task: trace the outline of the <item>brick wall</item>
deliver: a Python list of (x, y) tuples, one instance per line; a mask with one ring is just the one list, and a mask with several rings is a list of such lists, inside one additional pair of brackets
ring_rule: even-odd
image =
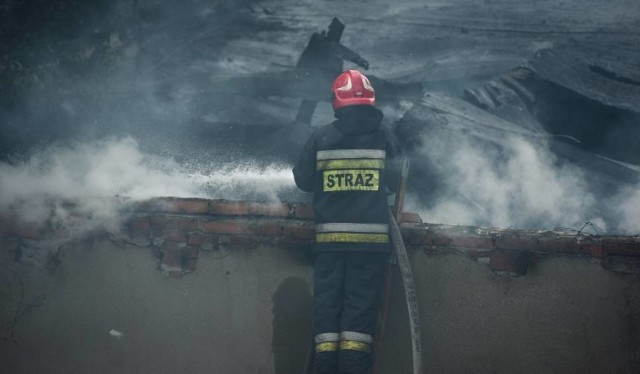
[[(253, 247), (261, 243), (279, 246), (308, 247), (313, 243), (313, 211), (309, 205), (297, 203), (267, 203), (198, 199), (159, 198), (147, 201), (126, 204), (122, 212), (122, 230), (114, 239), (140, 246), (153, 246), (156, 250), (160, 269), (171, 277), (179, 277), (196, 269), (200, 251)], [(406, 246), (411, 250), (460, 252), (477, 261), (488, 265), (492, 271), (505, 275), (517, 276), (526, 274), (529, 264), (548, 256), (588, 256), (609, 270), (627, 273), (640, 273), (640, 241), (639, 237), (589, 235), (579, 232), (534, 231), (426, 224), (414, 213), (404, 213), (401, 224)], [(15, 215), (5, 212), (0, 219), (0, 238), (4, 241), (28, 241), (32, 247), (34, 243), (60, 242), (68, 239), (67, 227), (46, 222), (37, 223), (23, 222)], [(105, 234), (95, 230), (89, 234), (97, 236)]]

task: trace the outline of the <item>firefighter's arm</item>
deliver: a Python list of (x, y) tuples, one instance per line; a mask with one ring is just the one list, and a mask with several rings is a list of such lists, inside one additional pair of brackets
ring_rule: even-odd
[(313, 192), (315, 184), (316, 169), (315, 166), (316, 157), (315, 144), (315, 137), (313, 134), (305, 144), (301, 152), (299, 160), (293, 169), (294, 180), (298, 188), (306, 192)]

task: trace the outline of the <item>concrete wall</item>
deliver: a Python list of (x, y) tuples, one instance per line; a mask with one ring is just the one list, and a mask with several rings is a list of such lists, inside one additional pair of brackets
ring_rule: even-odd
[[(266, 223), (259, 217), (235, 214), (236, 225), (225, 223), (198, 207), (203, 221), (191, 226), (181, 224), (185, 235), (177, 235), (174, 220), (158, 219), (156, 212), (147, 217), (151, 224), (141, 224), (139, 215), (127, 224), (131, 231), (127, 238), (98, 236), (82, 241), (65, 242), (55, 248), (54, 255), (38, 257), (34, 253), (51, 251), (33, 240), (16, 237), (17, 230), (5, 230), (0, 242), (0, 300), (2, 323), (11, 322), (22, 290), (26, 291), (22, 307), (43, 294), (46, 298), (20, 315), (15, 326), (1, 331), (0, 360), (6, 373), (260, 373), (302, 373), (311, 336), (312, 267), (307, 244), (275, 237), (274, 230), (257, 229), (264, 224), (273, 229), (274, 222), (289, 228), (307, 224), (296, 217)], [(506, 276), (517, 272), (503, 271), (505, 262), (499, 251), (468, 251), (441, 244), (448, 242), (430, 228), (405, 227), (420, 302), (425, 373), (640, 373), (640, 280), (637, 274), (614, 272), (602, 266), (603, 259), (582, 253), (548, 253), (527, 255), (526, 275)], [(411, 373), (411, 353), (407, 314), (400, 279), (396, 271), (390, 318), (381, 360), (381, 373)], [(164, 254), (177, 251), (190, 255), (181, 257), (182, 270), (177, 271)], [(246, 228), (262, 233), (265, 240), (249, 242), (244, 235)], [(278, 233), (300, 238), (300, 232), (282, 229)], [(468, 238), (455, 243), (485, 243), (479, 238)], [(189, 253), (190, 244), (199, 244), (197, 257)], [(237, 241), (221, 235), (221, 227), (227, 229)], [(192, 219), (182, 210), (180, 219)], [(147, 231), (147, 243), (139, 234)], [(206, 239), (188, 240), (204, 234)], [(215, 233), (200, 232), (215, 227)]]
[[(270, 247), (213, 251), (200, 255), (198, 270), (179, 279), (168, 277), (158, 270), (158, 263), (151, 248), (115, 245), (107, 240), (88, 245), (74, 245), (62, 248), (59, 265), (53, 276), (37, 270), (28, 271), (17, 266), (12, 266), (23, 278), (28, 295), (27, 300), (44, 293), (47, 297), (42, 306), (34, 308), (22, 317), (14, 330), (15, 344), (1, 342), (0, 359), (8, 373), (247, 373), (301, 372), (290, 368), (303, 366), (310, 338), (311, 306), (310, 269), (300, 252)], [(110, 335), (111, 329), (123, 333), (120, 338)]]
[[(429, 373), (640, 373), (640, 357), (638, 328), (640, 324), (640, 284), (636, 276), (621, 275), (605, 270), (598, 264), (584, 258), (566, 257), (553, 257), (540, 262), (523, 277), (511, 277), (496, 275), (486, 267), (464, 256), (448, 253), (429, 253), (425, 251), (414, 251), (411, 258), (417, 285), (423, 332), (423, 360)], [(409, 333), (399, 281), (397, 279), (390, 330), (397, 330), (386, 346), (385, 368), (400, 367), (399, 371), (390, 370), (385, 372), (410, 373), (410, 356)]]

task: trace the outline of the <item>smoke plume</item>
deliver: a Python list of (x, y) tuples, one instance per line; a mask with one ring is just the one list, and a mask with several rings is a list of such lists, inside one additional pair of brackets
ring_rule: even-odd
[(590, 177), (585, 171), (572, 164), (561, 162), (550, 152), (547, 143), (512, 136), (497, 145), (475, 140), (471, 137), (459, 134), (451, 137), (427, 138), (420, 151), (421, 155), (434, 161), (438, 168), (444, 193), (430, 207), (420, 206), (416, 198), (411, 199), (409, 207), (420, 212), (425, 221), (438, 223), (543, 229), (551, 229), (559, 227), (579, 228), (586, 222), (590, 222), (609, 232), (636, 234), (640, 229), (640, 215), (637, 209), (640, 203), (640, 188), (629, 185), (613, 196), (604, 197), (593, 192)]

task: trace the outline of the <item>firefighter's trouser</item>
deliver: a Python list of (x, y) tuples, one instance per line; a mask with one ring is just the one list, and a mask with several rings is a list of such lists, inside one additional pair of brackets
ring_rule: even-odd
[(389, 255), (385, 253), (347, 252), (321, 252), (316, 255), (314, 277), (314, 334), (316, 357), (316, 369), (318, 374), (339, 373), (368, 373), (371, 362), (372, 345), (377, 322), (378, 305)]

